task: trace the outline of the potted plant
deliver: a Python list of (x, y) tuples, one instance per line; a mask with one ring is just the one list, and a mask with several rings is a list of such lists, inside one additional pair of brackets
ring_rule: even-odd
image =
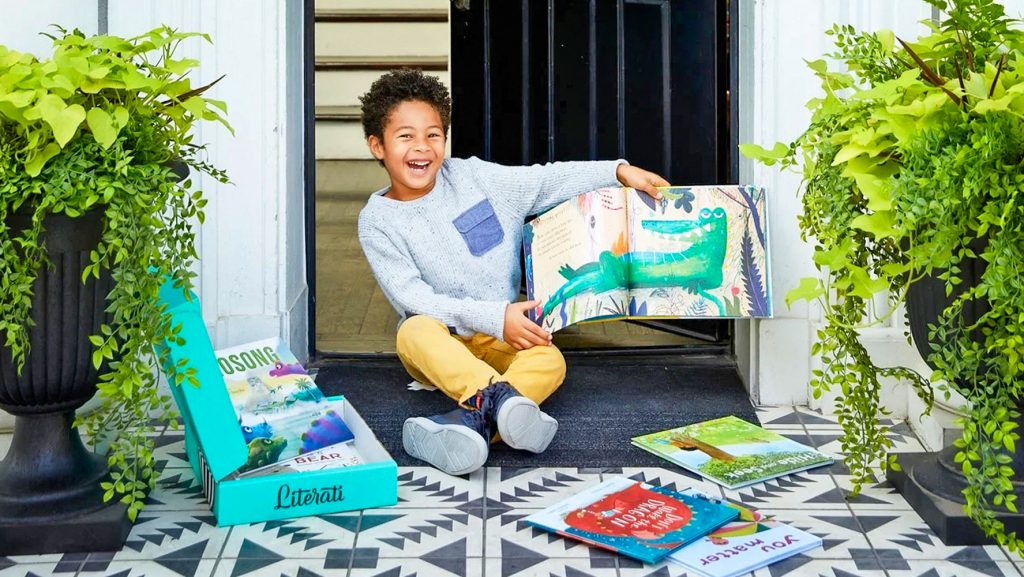
[[(826, 391), (839, 391), (836, 413), (845, 433), (841, 440), (856, 492), (873, 479), (878, 464), (891, 471), (900, 467), (878, 417), (887, 411), (878, 401), (883, 378), (907, 379), (930, 408), (934, 382), (940, 392), (958, 391), (966, 398), (968, 416), (962, 419), (963, 431), (952, 452), (952, 467), (963, 474), (964, 510), (983, 532), (1016, 551), (1022, 542), (1004, 521), (1015, 516), (1019, 484), (1015, 487), (1024, 345), (1024, 36), (993, 0), (926, 0), (941, 11), (941, 20), (919, 39), (900, 39), (887, 30), (869, 34), (839, 24), (827, 32), (835, 39), (837, 71), (821, 59), (808, 64), (822, 83), (821, 95), (807, 103), (813, 114), (807, 130), (791, 144), (776, 144), (772, 150), (745, 144), (742, 152), (764, 163), (802, 168), (802, 212), (798, 222), (805, 240), (812, 239), (819, 277), (803, 279), (786, 299), (820, 301), (825, 319), (812, 350), (822, 361), (811, 382), (814, 398)], [(874, 305), (875, 295), (888, 295), (890, 311), (905, 301), (912, 292), (909, 310), (918, 346), (935, 372), (928, 379), (905, 367), (878, 367), (858, 339), (861, 329), (881, 321)], [(929, 319), (926, 306), (915, 306), (928, 282), (940, 288)]]
[[(226, 183), (226, 175), (204, 161), (204, 147), (193, 142), (192, 127), (204, 119), (226, 124), (224, 103), (200, 96), (210, 85), (194, 88), (188, 76), (199, 62), (175, 56), (181, 42), (203, 36), (162, 27), (131, 39), (105, 35), (87, 37), (78, 31), (57, 30), (52, 57), (42, 60), (0, 46), (0, 221), (0, 393), (0, 406), (17, 416), (12, 448), (0, 468), (0, 531), (7, 548), (16, 534), (27, 547), (52, 531), (2, 533), (5, 526), (35, 524), (96, 510), (97, 502), (120, 502), (133, 521), (155, 479), (151, 419), (174, 417), (169, 398), (159, 392), (153, 344), (175, 336), (175, 328), (157, 302), (158, 288), (167, 276), (185, 291), (192, 285), (191, 263), (197, 257), (194, 222), (202, 223), (205, 201), (188, 176), (190, 168)], [(98, 390), (103, 401), (99, 409), (78, 420), (94, 443), (110, 443), (106, 460), (99, 463), (84, 453), (76, 430), (69, 427), (75, 410)], [(176, 386), (190, 378), (184, 371), (175, 375)]]

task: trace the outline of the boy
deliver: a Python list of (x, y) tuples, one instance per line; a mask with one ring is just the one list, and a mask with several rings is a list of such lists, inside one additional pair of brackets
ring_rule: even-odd
[(446, 87), (437, 79), (413, 70), (399, 70), (382, 75), (361, 98), (364, 131), (370, 150), (386, 169), (392, 184), (370, 196), (358, 219), (359, 240), (379, 285), (402, 319), (397, 336), (397, 354), (414, 379), (437, 387), (459, 403), (459, 408), (441, 415), (409, 418), (403, 426), (403, 446), (409, 454), (455, 476), (472, 472), (485, 464), (494, 432), (511, 447), (538, 453), (546, 449), (557, 429), (557, 422), (537, 407), (564, 381), (566, 363), (547, 332), (524, 315), (540, 302), (515, 302), (520, 286), (519, 259), (524, 219), (590, 189), (620, 185), (637, 188), (656, 198), (662, 197), (655, 187), (669, 185), (662, 177), (620, 161), (557, 163), (524, 167), (506, 167), (476, 159), (443, 159), (452, 103)]

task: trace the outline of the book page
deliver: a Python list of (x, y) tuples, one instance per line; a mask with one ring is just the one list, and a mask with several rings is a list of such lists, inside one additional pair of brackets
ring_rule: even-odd
[(321, 448), (352, 439), (353, 435), (339, 413), (335, 411), (282, 339), (272, 338), (220, 350), (215, 352), (249, 455), (247, 462), (241, 467), (240, 472), (255, 471)]
[(700, 318), (704, 317), (735, 318), (770, 317), (771, 313), (764, 190), (756, 187), (729, 185), (716, 186), (673, 187), (662, 190), (664, 198), (658, 202), (643, 193), (632, 191), (629, 197), (630, 263), (630, 297), (632, 317)]
[(532, 311), (531, 318), (546, 329), (553, 332), (577, 322), (594, 318), (623, 315), (627, 312), (625, 266), (622, 256), (627, 251), (626, 214), (623, 188), (608, 188), (589, 192), (564, 202), (531, 221), (524, 227), (524, 244), (528, 298), (542, 301), (541, 309)]

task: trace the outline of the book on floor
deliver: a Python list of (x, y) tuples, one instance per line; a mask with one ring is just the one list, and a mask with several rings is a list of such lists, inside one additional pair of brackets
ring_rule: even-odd
[(741, 504), (723, 502), (739, 512), (738, 518), (668, 555), (667, 560), (705, 577), (734, 577), (746, 574), (784, 559), (821, 546), (822, 539), (807, 532), (777, 521)]
[(530, 525), (650, 563), (658, 562), (672, 551), (736, 518), (738, 514), (737, 510), (699, 495), (687, 494), (621, 477), (616, 477), (600, 483), (524, 519)]
[(342, 442), (319, 450), (306, 453), (285, 461), (281, 461), (269, 467), (262, 468), (245, 476), (258, 476), (285, 473), (309, 471), (317, 471), (363, 464), (365, 461), (353, 442)]
[(352, 440), (354, 436), (339, 412), (334, 410), (310, 376), (294, 356), (284, 341), (279, 338), (271, 338), (219, 350), (215, 354), (221, 371), (249, 452), (249, 460), (237, 471), (241, 475), (249, 475), (300, 456)]
[(632, 438), (633, 444), (727, 488), (733, 489), (781, 476), (833, 463), (833, 458), (812, 448), (733, 416), (721, 418), (640, 436)]
[(540, 300), (542, 305), (530, 313), (531, 318), (551, 333), (581, 321), (623, 318), (737, 318), (768, 317), (772, 315), (764, 189), (750, 185), (663, 187), (660, 201), (632, 188), (606, 188), (587, 192), (561, 203), (527, 223), (524, 228), (525, 281), (529, 300)]

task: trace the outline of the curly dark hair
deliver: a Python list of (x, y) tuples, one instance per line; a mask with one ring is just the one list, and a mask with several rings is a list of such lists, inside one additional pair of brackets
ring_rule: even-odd
[(451, 98), (447, 87), (436, 77), (423, 74), (421, 70), (401, 69), (385, 73), (374, 82), (366, 93), (360, 97), (364, 137), (375, 136), (383, 139), (383, 131), (389, 115), (394, 108), (405, 101), (421, 101), (431, 105), (437, 110), (441, 118), (443, 130), (447, 134), (450, 126), (451, 116)]

